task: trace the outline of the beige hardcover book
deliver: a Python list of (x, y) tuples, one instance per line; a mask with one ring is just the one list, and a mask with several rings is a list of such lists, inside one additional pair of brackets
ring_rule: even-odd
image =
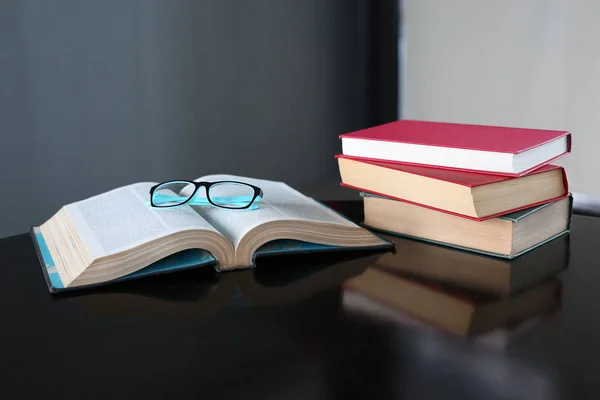
[(475, 220), (483, 220), (564, 198), (568, 195), (568, 183), (565, 171), (561, 166), (547, 165), (524, 176), (518, 177), (510, 177), (469, 172), (448, 170), (352, 158), (345, 156), (338, 156), (338, 163), (342, 184), (368, 193), (413, 203), (425, 207)]

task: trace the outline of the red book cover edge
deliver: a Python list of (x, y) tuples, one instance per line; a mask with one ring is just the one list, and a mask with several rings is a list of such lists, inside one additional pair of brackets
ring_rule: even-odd
[(567, 189), (563, 195), (554, 198), (530, 204), (484, 217), (475, 217), (454, 212), (418, 203), (384, 194), (346, 184), (342, 182), (340, 185), (346, 187), (385, 198), (411, 204), (422, 207), (452, 215), (476, 221), (483, 221), (495, 218), (507, 214), (544, 204), (557, 201), (567, 197), (569, 193)]
[[(510, 176), (494, 174), (482, 173), (478, 171), (471, 171), (448, 168), (419, 164), (401, 163), (379, 160), (369, 159), (338, 154), (334, 158), (341, 158), (372, 165), (381, 168), (396, 170), (409, 174), (423, 176), (432, 179), (444, 181), (464, 186), (471, 187), (481, 186), (500, 182), (525, 176), (525, 174), (517, 176)], [(426, 173), (427, 169), (438, 172), (445, 171), (454, 171), (466, 174), (475, 174), (481, 177), (488, 177), (490, 182), (485, 182), (478, 185), (470, 184), (459, 180), (455, 180), (438, 176), (432, 176)], [(563, 167), (549, 164), (540, 166), (526, 175), (533, 175), (561, 168), (565, 183), (566, 188), (566, 174)], [(414, 171), (415, 168), (424, 170), (422, 171)], [(401, 168), (405, 166), (409, 168)]]

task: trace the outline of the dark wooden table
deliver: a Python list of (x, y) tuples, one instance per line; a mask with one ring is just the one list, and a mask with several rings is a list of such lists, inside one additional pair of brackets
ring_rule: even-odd
[[(341, 284), (358, 264), (346, 264), (352, 257), (370, 263), (369, 254), (282, 257), (261, 260), (256, 270), (226, 273), (219, 276), (209, 270), (192, 271), (131, 282), (77, 294), (52, 296), (47, 290), (28, 234), (0, 239), (3, 269), (0, 299), (3, 308), (0, 333), (2, 398), (153, 399), (199, 398), (212, 399), (424, 399), (439, 398), (462, 399), (600, 399), (600, 271), (598, 258), (600, 219), (575, 215), (570, 238), (570, 266), (562, 273), (563, 291), (560, 309), (523, 334), (512, 336), (503, 347), (489, 346), (440, 331), (348, 313), (343, 306)], [(267, 289), (251, 297), (226, 288), (229, 284), (251, 278)], [(331, 204), (354, 219), (361, 219), (360, 202)]]

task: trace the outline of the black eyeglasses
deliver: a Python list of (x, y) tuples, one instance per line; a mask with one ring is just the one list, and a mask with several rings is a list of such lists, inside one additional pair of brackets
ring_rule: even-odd
[[(163, 208), (179, 206), (184, 204), (199, 205), (211, 205), (222, 208), (233, 209), (254, 209), (259, 207), (253, 203), (260, 200), (263, 196), (263, 191), (258, 187), (243, 182), (231, 181), (203, 182), (198, 182), (183, 180), (174, 180), (161, 183), (155, 186), (150, 189), (150, 202), (153, 207)], [(197, 191), (201, 187), (205, 188), (205, 196)]]

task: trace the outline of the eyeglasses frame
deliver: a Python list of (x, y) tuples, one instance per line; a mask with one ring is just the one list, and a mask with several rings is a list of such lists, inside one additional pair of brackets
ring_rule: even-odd
[[(197, 193), (200, 188), (204, 187), (206, 191), (206, 197), (209, 203), (216, 207), (228, 209), (235, 209), (240, 210), (249, 208), (255, 201), (257, 197), (264, 197), (262, 189), (258, 187), (245, 182), (235, 181), (225, 181), (205, 182), (207, 181), (198, 182), (187, 180), (170, 180), (157, 184), (150, 189), (150, 202), (153, 207), (158, 208), (168, 208), (181, 206), (191, 201)], [(245, 207), (229, 207), (214, 203), (210, 197), (210, 187), (220, 184), (226, 184), (228, 183), (242, 185), (250, 187), (255, 191), (252, 199)], [(171, 182), (179, 182), (192, 184), (196, 187), (194, 191), (185, 202), (167, 206), (155, 205), (153, 199), (153, 195), (157, 188)]]

